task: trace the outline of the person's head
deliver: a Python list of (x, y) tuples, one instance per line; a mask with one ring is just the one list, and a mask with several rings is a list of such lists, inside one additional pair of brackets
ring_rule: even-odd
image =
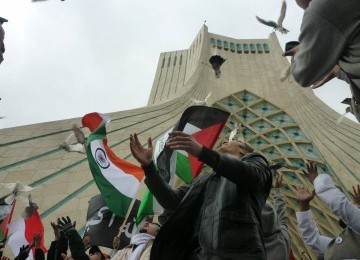
[(105, 258), (105, 257), (98, 246), (92, 246), (89, 250), (89, 256), (90, 260), (104, 260)]
[(305, 10), (309, 5), (309, 2), (310, 4), (311, 0), (295, 0), (298, 6), (303, 9)]
[(155, 237), (160, 229), (161, 225), (157, 223), (147, 222), (146, 221), (144, 225), (139, 231), (139, 233), (146, 233), (151, 235)]
[(221, 153), (225, 153), (230, 154), (234, 156), (239, 157), (251, 152), (253, 152), (253, 149), (244, 143), (239, 141), (231, 141), (223, 140), (220, 149), (219, 147), (219, 152)]

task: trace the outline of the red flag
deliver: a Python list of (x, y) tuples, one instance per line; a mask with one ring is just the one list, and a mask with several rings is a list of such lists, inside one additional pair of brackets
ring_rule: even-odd
[[(41, 247), (44, 253), (48, 252), (44, 245), (44, 229), (43, 224), (37, 211), (35, 211), (31, 216), (26, 219), (20, 217), (13, 221), (9, 226), (10, 231), (12, 231), (12, 235), (9, 237), (8, 244), (11, 250), (15, 256), (18, 255), (21, 246), (30, 244), (32, 243), (34, 234), (37, 233), (41, 235), (42, 237), (41, 243)], [(33, 247), (33, 255), (35, 249)], [(32, 259), (32, 257), (29, 258)]]

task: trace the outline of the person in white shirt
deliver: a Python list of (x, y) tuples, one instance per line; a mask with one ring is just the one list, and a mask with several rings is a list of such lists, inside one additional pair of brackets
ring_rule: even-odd
[[(300, 202), (300, 212), (296, 213), (298, 224), (298, 229), (305, 244), (306, 244), (321, 257), (325, 259), (357, 259), (360, 255), (360, 184), (353, 188), (354, 193), (353, 196), (354, 203), (351, 203), (343, 193), (338, 188), (337, 189), (328, 174), (322, 174), (318, 175), (317, 170), (316, 162), (310, 162), (307, 166), (307, 170), (306, 174), (310, 181), (314, 184), (315, 190), (310, 193), (306, 188), (302, 186), (297, 188), (296, 194)], [(320, 235), (312, 216), (310, 209), (310, 201), (314, 198), (315, 194), (330, 207), (333, 213), (341, 218), (341, 219), (347, 226), (336, 238), (332, 238)]]

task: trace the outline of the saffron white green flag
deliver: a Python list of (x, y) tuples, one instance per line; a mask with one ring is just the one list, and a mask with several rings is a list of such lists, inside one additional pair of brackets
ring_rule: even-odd
[[(92, 113), (85, 116), (87, 120), (82, 120), (85, 127), (84, 122), (100, 122), (100, 125), (88, 136), (86, 144), (86, 152), (91, 172), (98, 187), (110, 210), (115, 214), (121, 217), (125, 216), (133, 198), (135, 197), (141, 182), (144, 176), (144, 172), (141, 168), (126, 161), (116, 156), (114, 152), (107, 146), (106, 131), (105, 125), (108, 120), (103, 120), (103, 121), (96, 119), (97, 116), (103, 117), (103, 115), (96, 113)], [(89, 129), (93, 129), (96, 127), (90, 125)], [(95, 117), (93, 121), (89, 117)]]

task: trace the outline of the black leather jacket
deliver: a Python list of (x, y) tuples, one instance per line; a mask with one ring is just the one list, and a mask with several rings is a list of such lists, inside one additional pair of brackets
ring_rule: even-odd
[[(172, 190), (156, 171), (154, 164), (144, 168), (146, 177), (145, 183), (161, 205), (167, 210), (173, 210), (172, 214), (159, 232), (154, 242), (150, 259), (194, 259), (194, 250), (200, 248), (206, 252), (207, 257), (198, 259), (266, 259), (261, 222), (261, 211), (269, 194), (271, 186), (271, 174), (266, 158), (256, 153), (252, 153), (239, 158), (222, 154), (204, 147), (198, 159), (215, 169), (213, 174), (208, 174), (198, 177), (189, 185), (180, 187), (176, 190)], [(194, 241), (194, 234), (198, 241)]]

